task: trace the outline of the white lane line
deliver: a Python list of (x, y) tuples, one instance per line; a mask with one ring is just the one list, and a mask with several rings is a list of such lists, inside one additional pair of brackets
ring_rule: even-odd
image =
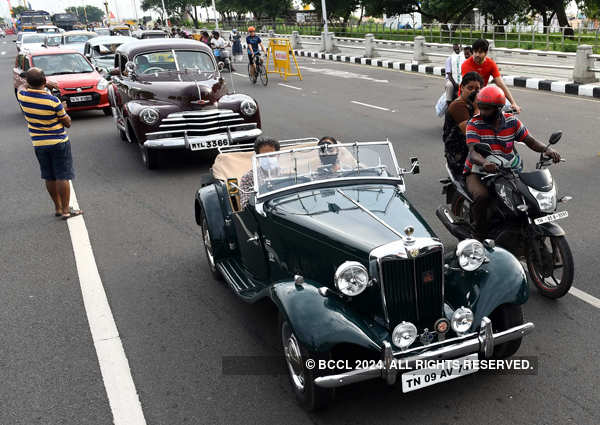
[(302, 90), (302, 88), (293, 86), (291, 85), (284, 84), (282, 83), (278, 83), (279, 86), (287, 87), (288, 88), (298, 90)]
[(376, 109), (380, 110), (389, 111), (390, 111), (390, 109), (373, 105), (360, 102), (356, 101), (351, 101), (351, 103), (352, 103)]
[[(118, 425), (146, 425), (140, 401), (134, 384), (129, 365), (106, 295), (97, 267), (83, 216), (78, 216), (67, 220), (70, 234), (85, 308), (105, 388), (113, 416), (113, 424)], [(79, 208), (76, 196), (71, 184), (71, 203), (74, 210)]]
[(242, 74), (235, 72), (233, 72), (233, 74), (241, 77), (248, 77), (248, 75)]
[(599, 309), (600, 309), (600, 299), (597, 298), (589, 294), (574, 287), (571, 287), (569, 293), (574, 296), (587, 303)]

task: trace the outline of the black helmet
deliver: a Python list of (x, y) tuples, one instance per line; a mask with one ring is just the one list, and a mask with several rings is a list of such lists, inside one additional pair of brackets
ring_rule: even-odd
[(213, 30), (212, 33), (213, 36), (218, 37), (219, 37), (219, 32), (217, 30)]

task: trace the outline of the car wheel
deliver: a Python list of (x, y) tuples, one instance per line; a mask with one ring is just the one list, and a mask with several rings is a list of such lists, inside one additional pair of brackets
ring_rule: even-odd
[(158, 152), (152, 149), (150, 149), (141, 144), (139, 145), (143, 163), (147, 169), (156, 169), (157, 167), (158, 156)]
[(314, 383), (314, 379), (324, 374), (319, 373), (318, 367), (307, 368), (307, 360), (312, 359), (318, 365), (319, 360), (329, 357), (321, 354), (311, 353), (298, 341), (290, 325), (280, 312), (279, 319), (279, 328), (284, 356), (289, 379), (297, 400), (300, 405), (307, 410), (312, 411), (326, 407), (333, 399), (335, 393), (334, 389), (319, 387)]
[[(511, 304), (503, 304), (497, 308), (490, 316), (492, 327), (494, 333), (501, 332), (513, 327), (521, 325), (524, 323), (523, 311), (521, 305)], [(499, 345), (495, 346), (494, 350), (493, 357), (497, 359), (503, 359), (511, 356), (517, 352), (521, 344), (522, 338), (518, 338)]]
[(223, 276), (217, 268), (214, 258), (212, 243), (209, 232), (207, 220), (204, 211), (202, 211), (202, 220), (201, 225), (202, 235), (205, 252), (206, 257), (210, 272), (215, 279), (221, 281), (223, 280)]
[(112, 108), (110, 107), (105, 107), (104, 109), (103, 107), (103, 112), (105, 116), (111, 116), (112, 114)]

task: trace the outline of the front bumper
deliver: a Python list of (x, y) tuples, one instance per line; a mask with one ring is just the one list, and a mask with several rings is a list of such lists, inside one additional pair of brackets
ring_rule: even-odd
[[(491, 357), (495, 346), (517, 339), (531, 332), (534, 328), (534, 324), (530, 322), (497, 333), (493, 333), (491, 321), (485, 316), (481, 323), (481, 328), (478, 332), (440, 342), (424, 347), (420, 347), (402, 352), (393, 352), (391, 345), (386, 341), (384, 345), (383, 360), (382, 364), (371, 367), (334, 375), (319, 377), (315, 378), (314, 382), (318, 386), (326, 388), (334, 388), (376, 378), (384, 378), (388, 384), (393, 385), (396, 381), (399, 369), (414, 368), (417, 361), (438, 360), (449, 360), (475, 353), (479, 353), (480, 357), (487, 358)], [(401, 361), (402, 368), (396, 367), (392, 364)]]
[(194, 151), (201, 150), (217, 149), (218, 147), (223, 146), (222, 141), (227, 141), (230, 146), (254, 139), (262, 135), (262, 130), (255, 127), (244, 130), (232, 131), (229, 128), (226, 132), (202, 136), (188, 136), (187, 132), (175, 137), (164, 137), (154, 138), (152, 133), (147, 134), (148, 139), (144, 143), (144, 147), (152, 149), (186, 149)]

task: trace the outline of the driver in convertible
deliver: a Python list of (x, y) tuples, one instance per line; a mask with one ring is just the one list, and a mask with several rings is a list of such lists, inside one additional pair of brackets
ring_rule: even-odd
[(320, 146), (319, 153), (319, 159), (321, 164), (316, 173), (322, 178), (326, 178), (331, 176), (338, 171), (339, 171), (340, 167), (338, 153), (339, 153), (337, 148), (332, 147), (332, 145), (338, 144), (337, 140), (330, 136), (325, 136), (319, 140), (317, 146)]
[[(254, 176), (253, 169), (251, 169), (241, 178), (240, 187), (240, 203), (242, 209), (246, 207), (249, 201), (250, 196), (254, 189)], [(260, 137), (254, 142), (254, 150), (255, 154), (261, 154), (275, 152), (280, 150), (280, 145), (278, 141), (272, 138)], [(276, 157), (272, 156), (273, 157), (264, 157), (259, 159), (259, 163), (258, 172), (268, 176), (271, 173), (276, 173), (278, 166)]]
[(501, 156), (510, 162), (512, 168), (520, 170), (522, 167), (521, 160), (518, 154), (513, 148), (516, 142), (523, 142), (531, 149), (536, 152), (542, 152), (556, 162), (560, 162), (560, 154), (551, 148), (533, 138), (525, 127), (515, 115), (501, 112), (506, 100), (502, 90), (496, 86), (487, 86), (480, 91), (476, 99), (480, 113), (476, 115), (467, 123), (466, 132), (466, 141), (469, 151), (469, 155), (465, 163), (466, 186), (473, 199), (471, 210), (474, 225), (474, 237), (482, 241), (486, 236), (487, 230), (486, 215), (489, 202), (489, 193), (480, 176), (489, 173), (496, 173), (499, 169), (497, 164), (493, 163), (474, 150), (475, 146), (480, 143), (488, 144), (493, 154)]

